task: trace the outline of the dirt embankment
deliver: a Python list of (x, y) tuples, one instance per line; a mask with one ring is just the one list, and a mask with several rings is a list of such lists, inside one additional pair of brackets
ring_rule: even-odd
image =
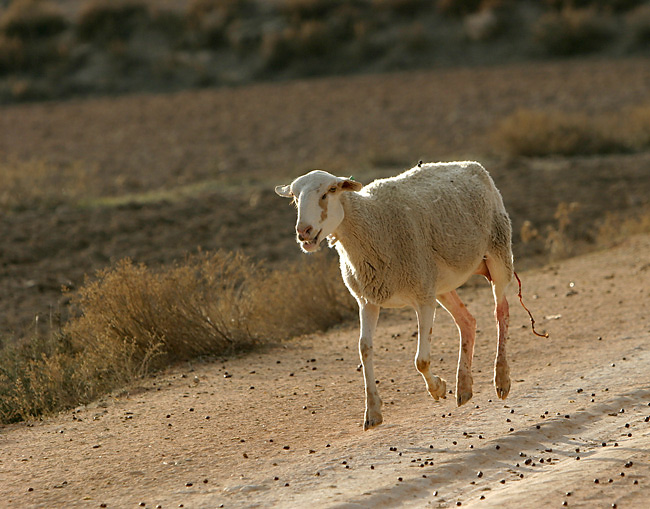
[[(479, 323), (474, 366), (474, 399), (457, 409), (452, 396), (441, 402), (432, 401), (413, 365), (416, 324), (410, 312), (387, 313), (381, 320), (375, 345), (378, 386), (384, 401), (384, 424), (366, 433), (362, 430), (363, 380), (357, 371), (356, 327), (351, 326), (274, 346), (259, 354), (171, 370), (96, 403), (41, 422), (6, 426), (0, 433), (0, 498), (10, 504), (33, 507), (125, 507), (143, 505), (151, 507), (299, 507), (314, 503), (320, 507), (433, 507), (472, 506), (528, 507), (532, 505), (637, 508), (645, 507), (650, 479), (650, 384), (646, 376), (650, 355), (650, 317), (647, 306), (650, 265), (640, 254), (650, 250), (650, 236), (633, 237), (618, 248), (573, 259), (537, 270), (521, 273), (528, 303), (551, 338), (542, 340), (531, 334), (527, 315), (517, 303), (514, 287), (510, 293), (512, 317), (509, 350), (513, 388), (506, 402), (496, 399), (491, 381), (495, 339), (490, 291), (484, 284), (462, 290), (461, 295)], [(434, 329), (432, 366), (453, 388), (458, 337), (451, 319), (440, 310)]]

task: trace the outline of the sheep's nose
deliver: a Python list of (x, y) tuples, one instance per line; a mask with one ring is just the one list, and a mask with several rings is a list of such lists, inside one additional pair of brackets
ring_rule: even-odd
[(299, 240), (303, 241), (308, 240), (310, 235), (313, 230), (313, 226), (298, 226), (297, 225), (296, 230)]

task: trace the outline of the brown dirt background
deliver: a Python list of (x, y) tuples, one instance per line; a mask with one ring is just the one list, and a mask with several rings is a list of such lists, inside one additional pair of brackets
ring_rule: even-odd
[[(494, 125), (520, 107), (555, 111), (579, 111), (591, 114), (623, 111), (627, 107), (650, 103), (650, 67), (643, 58), (615, 61), (594, 60), (523, 64), (490, 68), (429, 71), (323, 79), (161, 95), (142, 95), (8, 106), (0, 108), (0, 158), (7, 161), (43, 161), (62, 170), (77, 165), (84, 173), (59, 184), (61, 194), (81, 187), (80, 204), (65, 202), (57, 207), (41, 207), (3, 212), (0, 229), (0, 332), (20, 335), (33, 326), (35, 316), (54, 322), (67, 313), (67, 299), (60, 294), (61, 285), (77, 287), (85, 276), (125, 256), (150, 265), (169, 263), (197, 249), (241, 249), (255, 257), (277, 263), (299, 256), (292, 239), (293, 208), (278, 202), (271, 189), (312, 167), (353, 175), (362, 182), (398, 173), (420, 161), (475, 159), (484, 162), (501, 190), (515, 229), (515, 255), (523, 261), (540, 254), (540, 245), (523, 246), (516, 235), (525, 220), (530, 220), (541, 230), (555, 222), (553, 215), (559, 203), (580, 202), (581, 208), (572, 216), (571, 239), (593, 244), (595, 229), (607, 212), (632, 212), (650, 203), (649, 153), (586, 158), (527, 160), (501, 158), (492, 150)], [(121, 197), (119, 204), (104, 207), (97, 197)]]
[[(412, 364), (415, 324), (409, 312), (386, 314), (379, 326), (377, 371), (385, 404), (385, 424), (373, 432), (362, 433), (363, 381), (356, 368), (356, 324), (347, 324), (325, 335), (301, 338), (240, 358), (181, 366), (87, 407), (39, 422), (8, 426), (0, 430), (0, 498), (18, 506), (136, 506), (190, 507), (303, 506), (307, 503), (336, 507), (492, 505), (519, 507), (546, 502), (551, 505), (643, 507), (648, 485), (648, 361), (648, 237), (640, 236), (611, 251), (588, 255), (524, 273), (524, 290), (539, 322), (553, 334), (549, 340), (536, 339), (526, 328), (528, 320), (511, 293), (511, 368), (515, 385), (505, 405), (494, 398), (490, 380), (494, 344), (489, 291), (481, 285), (470, 285), (462, 294), (479, 321), (473, 402), (457, 410), (451, 398), (438, 404), (429, 399)], [(0, 222), (0, 330), (9, 335), (31, 330), (36, 314), (56, 320), (67, 313), (67, 297), (60, 294), (60, 285), (79, 286), (86, 275), (126, 256), (153, 266), (174, 261), (197, 249), (240, 249), (278, 265), (299, 256), (293, 237), (294, 210), (276, 198), (271, 187), (316, 166), (365, 180), (401, 171), (418, 160), (477, 159), (484, 161), (501, 190), (517, 231), (525, 219), (541, 227), (551, 224), (559, 202), (580, 202), (571, 226), (574, 239), (593, 246), (595, 231), (607, 212), (631, 212), (649, 204), (649, 153), (588, 158), (504, 159), (493, 152), (491, 132), (500, 119), (521, 107), (602, 114), (650, 102), (650, 66), (642, 59), (616, 61), (592, 60), (323, 79), (163, 95), (138, 95), (1, 107), (0, 112), (0, 155), (6, 161), (43, 160), (63, 168), (76, 163), (86, 168), (92, 184), (87, 201), (3, 212)], [(453, 385), (457, 335), (449, 318), (438, 312), (434, 342), (440, 354), (440, 373)], [(515, 239), (520, 269), (538, 264), (538, 252)], [(99, 198), (127, 196), (132, 197), (111, 205)]]

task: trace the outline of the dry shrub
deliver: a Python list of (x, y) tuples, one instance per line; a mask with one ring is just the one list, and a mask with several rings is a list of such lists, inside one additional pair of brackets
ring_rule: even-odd
[(533, 37), (546, 53), (556, 56), (567, 56), (592, 52), (603, 48), (615, 37), (616, 29), (614, 20), (593, 8), (579, 9), (568, 7), (558, 12), (549, 12), (543, 15), (536, 23), (533, 28)]
[(125, 340), (136, 345), (136, 358), (145, 360), (152, 349), (160, 352), (162, 363), (192, 358), (199, 355), (227, 353), (251, 346), (258, 342), (279, 339), (313, 330), (323, 329), (343, 319), (350, 305), (341, 282), (331, 264), (317, 257), (307, 266), (306, 262), (285, 270), (271, 271), (239, 253), (198, 254), (171, 268), (155, 271), (126, 260), (119, 262), (115, 267), (102, 271), (79, 291), (73, 301), (82, 313), (65, 328), (73, 344), (79, 346), (110, 342), (121, 345)]
[(76, 28), (78, 37), (83, 40), (105, 43), (115, 40), (126, 40), (132, 36), (134, 32), (150, 23), (150, 12), (146, 3), (136, 0), (94, 0), (84, 4), (77, 21)]
[(429, 0), (372, 0), (372, 4), (373, 8), (386, 10), (394, 14), (411, 17), (416, 16), (421, 11), (431, 7), (432, 2)]
[(437, 7), (440, 12), (446, 15), (460, 17), (477, 11), (480, 7), (483, 0), (438, 0)]
[(25, 68), (26, 66), (27, 58), (25, 44), (20, 38), (14, 37), (9, 37), (0, 33), (0, 74), (11, 73)]
[(255, 2), (251, 0), (192, 0), (189, 4), (187, 10), (187, 22), (199, 46), (218, 47), (227, 43), (227, 32), (228, 25), (235, 21), (241, 22), (254, 13), (256, 6)]
[(639, 6), (639, 7), (627, 15), (627, 23), (631, 36), (631, 43), (634, 47), (638, 47), (642, 49), (650, 45), (650, 4)]
[(252, 300), (250, 293), (250, 284), (257, 276), (258, 267), (238, 255), (201, 255), (164, 271), (155, 272), (142, 265), (136, 265), (128, 260), (121, 261), (114, 267), (99, 272), (95, 280), (88, 282), (72, 300), (81, 310), (81, 316), (67, 325), (65, 329), (73, 344), (87, 348), (91, 345), (112, 343), (119, 346), (125, 341), (135, 344), (137, 357), (144, 360), (152, 349), (162, 349), (167, 359), (182, 360), (203, 354), (224, 352), (257, 339), (249, 332)]
[(599, 224), (596, 230), (595, 238), (598, 245), (605, 248), (609, 248), (634, 235), (650, 233), (650, 207), (647, 205), (631, 212), (617, 213), (608, 212), (605, 217)]
[(556, 261), (576, 254), (577, 245), (575, 231), (578, 224), (574, 219), (575, 214), (580, 208), (580, 204), (576, 202), (560, 202), (557, 207), (554, 213), (555, 224), (548, 225), (541, 231), (529, 220), (524, 221), (520, 230), (520, 238), (523, 244), (531, 244), (535, 251), (542, 254), (550, 261)]
[(261, 54), (268, 70), (281, 69), (298, 60), (305, 62), (311, 59), (317, 59), (326, 55), (334, 50), (341, 42), (336, 27), (323, 21), (307, 20), (296, 26), (288, 27), (279, 32), (270, 32), (263, 36), (261, 47)]
[[(322, 19), (328, 16), (335, 10), (345, 3), (343, 0), (285, 0), (280, 7), (280, 11), (286, 16), (296, 21), (308, 19)], [(349, 2), (352, 3), (361, 3), (359, 2)]]
[(0, 422), (10, 422), (30, 418), (85, 403), (164, 366), (203, 355), (226, 355), (262, 344), (328, 328), (354, 315), (355, 304), (342, 283), (336, 263), (324, 255), (314, 256), (281, 270), (270, 270), (240, 254), (220, 253), (201, 253), (173, 266), (155, 270), (124, 260), (100, 272), (73, 296), (73, 302), (80, 314), (59, 329), (45, 334), (36, 331), (31, 339), (7, 344), (0, 348)]
[(558, 224), (548, 228), (545, 243), (546, 251), (549, 255), (551, 260), (556, 260), (566, 258), (573, 254), (574, 245), (568, 233), (568, 229), (571, 224), (571, 217), (581, 206), (576, 202), (567, 203), (562, 201), (558, 206), (554, 214), (554, 218)]
[(580, 113), (549, 112), (537, 110), (519, 110), (502, 120), (497, 126), (493, 134), (493, 141), (496, 148), (510, 155), (531, 156), (562, 155), (566, 156), (603, 154), (644, 150), (650, 146), (650, 106), (641, 106), (625, 110), (617, 114), (604, 114), (597, 116), (590, 116)]
[(626, 11), (631, 9), (645, 2), (647, 0), (545, 0), (545, 3), (552, 8), (558, 10), (562, 10), (566, 8), (595, 8), (617, 12)]
[(39, 0), (17, 0), (11, 3), (0, 19), (0, 30), (6, 37), (15, 37), (26, 41), (47, 38), (58, 34), (67, 28), (67, 21), (58, 7), (54, 2)]

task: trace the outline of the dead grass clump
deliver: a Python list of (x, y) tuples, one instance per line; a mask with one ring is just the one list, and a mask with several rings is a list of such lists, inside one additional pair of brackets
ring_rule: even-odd
[(3, 184), (0, 188), (0, 210), (6, 211), (30, 208), (54, 207), (70, 200), (74, 201), (83, 198), (88, 198), (99, 192), (101, 185), (100, 179), (96, 178), (95, 169), (91, 169), (80, 163), (74, 163), (66, 165), (54, 165), (42, 160), (0, 160), (0, 180)]
[(590, 116), (580, 113), (549, 112), (538, 110), (519, 110), (504, 119), (497, 126), (492, 136), (495, 148), (510, 155), (531, 156), (561, 155), (568, 156), (632, 152), (647, 149), (650, 145), (650, 106), (635, 107), (616, 114), (602, 114), (598, 116)]
[(533, 38), (546, 53), (555, 56), (567, 56), (588, 53), (600, 50), (606, 46), (616, 35), (616, 27), (614, 21), (608, 16), (593, 8), (578, 9), (571, 7), (567, 7), (558, 12), (549, 12), (543, 15), (533, 27)]

